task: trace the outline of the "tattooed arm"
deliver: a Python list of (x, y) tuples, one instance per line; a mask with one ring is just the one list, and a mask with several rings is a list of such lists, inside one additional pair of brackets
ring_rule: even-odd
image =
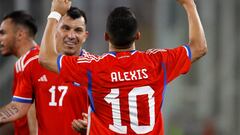
[(22, 117), (27, 114), (29, 107), (30, 109), (31, 104), (27, 103), (14, 102), (14, 101), (1, 108), (0, 109), (0, 126), (1, 126), (5, 123), (11, 122), (16, 120)]

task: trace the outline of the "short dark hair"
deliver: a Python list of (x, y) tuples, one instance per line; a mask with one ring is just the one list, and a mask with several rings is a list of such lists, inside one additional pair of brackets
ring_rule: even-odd
[(3, 21), (7, 19), (11, 19), (11, 21), (17, 25), (19, 25), (23, 26), (29, 30), (29, 36), (30, 36), (34, 38), (37, 32), (37, 27), (35, 19), (29, 14), (22, 10), (18, 10), (20, 11), (14, 11), (10, 13), (5, 16), (4, 15)]
[(87, 20), (86, 15), (84, 11), (76, 7), (70, 7), (70, 8), (67, 12), (67, 16), (71, 17), (73, 19), (77, 19), (78, 18), (83, 17), (85, 21), (85, 24), (87, 24)]
[(138, 26), (136, 18), (134, 14), (130, 9), (131, 8), (123, 7), (117, 7), (112, 11), (108, 17), (106, 26), (106, 30), (110, 37), (110, 42), (118, 49), (126, 49), (131, 47), (131, 45), (135, 40), (135, 36), (137, 32), (138, 28)]

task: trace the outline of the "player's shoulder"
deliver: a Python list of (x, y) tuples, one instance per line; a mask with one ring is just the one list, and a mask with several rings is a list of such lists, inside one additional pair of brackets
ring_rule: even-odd
[(80, 53), (79, 57), (91, 57), (89, 58), (93, 57), (97, 57), (99, 55), (94, 54), (89, 52), (84, 49), (82, 49), (81, 54)]
[(149, 49), (145, 52), (149, 57), (154, 59), (156, 58), (160, 59), (158, 58), (168, 59), (170, 57), (176, 57), (185, 56), (181, 54), (186, 54), (187, 56), (191, 58), (191, 53), (190, 49), (188, 45), (181, 45), (174, 48), (170, 48), (158, 49)]
[(170, 48), (158, 49), (149, 49), (145, 52), (148, 54), (155, 54), (159, 52), (166, 53), (164, 52), (175, 51), (173, 50), (178, 51), (186, 50), (190, 49), (189, 46), (184, 44), (185, 45), (181, 45), (174, 48)]
[(167, 52), (167, 50), (165, 49), (149, 49), (144, 52), (144, 53), (148, 55), (152, 55), (163, 52)]
[(85, 51), (87, 50), (82, 50), (82, 54), (81, 52), (82, 55), (78, 56), (77, 59), (77, 63), (90, 63), (94, 61), (100, 61), (98, 60), (102, 59), (102, 55), (98, 55)]
[(26, 53), (17, 60), (15, 64), (15, 68), (17, 73), (23, 71), (24, 71), (25, 68), (32, 62), (38, 59), (39, 57), (39, 47), (35, 47), (33, 48)]

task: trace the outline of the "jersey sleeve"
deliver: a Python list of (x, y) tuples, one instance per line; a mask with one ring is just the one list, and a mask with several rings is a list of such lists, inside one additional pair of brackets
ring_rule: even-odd
[(31, 73), (32, 70), (36, 70), (34, 66), (34, 62), (38, 64), (38, 60), (39, 48), (40, 47), (36, 46), (30, 50), (25, 54), (19, 58), (15, 65), (14, 71), (15, 73), (14, 78), (15, 76), (13, 95), (12, 101), (20, 102), (25, 103), (32, 103), (33, 101), (33, 90), (32, 85), (33, 85), (31, 77), (32, 74)]
[(66, 82), (73, 82), (82, 83), (83, 78), (87, 76), (87, 71), (88, 63), (83, 62), (82, 64), (81, 59), (85, 57), (77, 56), (71, 56), (59, 55), (57, 60), (58, 70), (60, 74), (60, 77)]
[(185, 74), (190, 70), (191, 64), (191, 53), (190, 49), (188, 45), (184, 45), (176, 48), (167, 50), (166, 53), (163, 54), (163, 61), (162, 66), (164, 70), (165, 68), (167, 83), (171, 81), (181, 74)]
[(33, 63), (31, 63), (27, 65), (28, 66), (24, 68), (24, 70), (18, 73), (16, 85), (14, 94), (13, 95), (12, 101), (24, 103), (32, 103), (33, 101), (33, 96), (34, 94), (32, 85), (31, 72)]
[(12, 94), (14, 94), (17, 86), (18, 80), (19, 80), (21, 75), (22, 75), (22, 73), (23, 67), (22, 69), (23, 66), (22, 61), (23, 61), (21, 57), (19, 60), (17, 60), (14, 66), (14, 77), (13, 81)]
[(170, 49), (151, 50), (150, 52), (152, 53), (154, 57), (154, 61), (157, 62), (158, 60), (159, 64), (158, 64), (163, 71), (165, 75), (165, 79), (167, 82), (165, 83), (168, 83), (174, 79), (178, 76), (186, 73), (190, 70), (191, 64), (191, 51), (189, 46), (188, 45), (184, 45), (176, 48)]

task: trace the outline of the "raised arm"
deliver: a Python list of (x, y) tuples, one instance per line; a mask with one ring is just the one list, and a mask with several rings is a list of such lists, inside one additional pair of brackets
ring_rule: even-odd
[(186, 12), (188, 17), (189, 29), (189, 46), (191, 50), (192, 56), (192, 57), (191, 61), (193, 62), (197, 60), (201, 57), (205, 55), (207, 52), (207, 44), (204, 32), (196, 6), (194, 0), (177, 0), (184, 8)]
[(57, 59), (58, 55), (55, 48), (55, 33), (58, 22), (61, 17), (61, 16), (65, 15), (65, 14), (70, 7), (71, 5), (71, 1), (69, 0), (53, 0), (52, 3), (51, 12), (49, 16), (48, 15), (48, 20), (46, 25), (43, 37), (41, 43), (40, 51), (39, 56), (39, 63), (48, 69), (56, 72), (58, 71), (57, 64)]
[(29, 109), (32, 104), (24, 103), (16, 102), (12, 101), (12, 102), (5, 106), (1, 108), (0, 109), (0, 126), (4, 124), (5, 123), (11, 122), (16, 120), (22, 117), (27, 114), (27, 113)]

